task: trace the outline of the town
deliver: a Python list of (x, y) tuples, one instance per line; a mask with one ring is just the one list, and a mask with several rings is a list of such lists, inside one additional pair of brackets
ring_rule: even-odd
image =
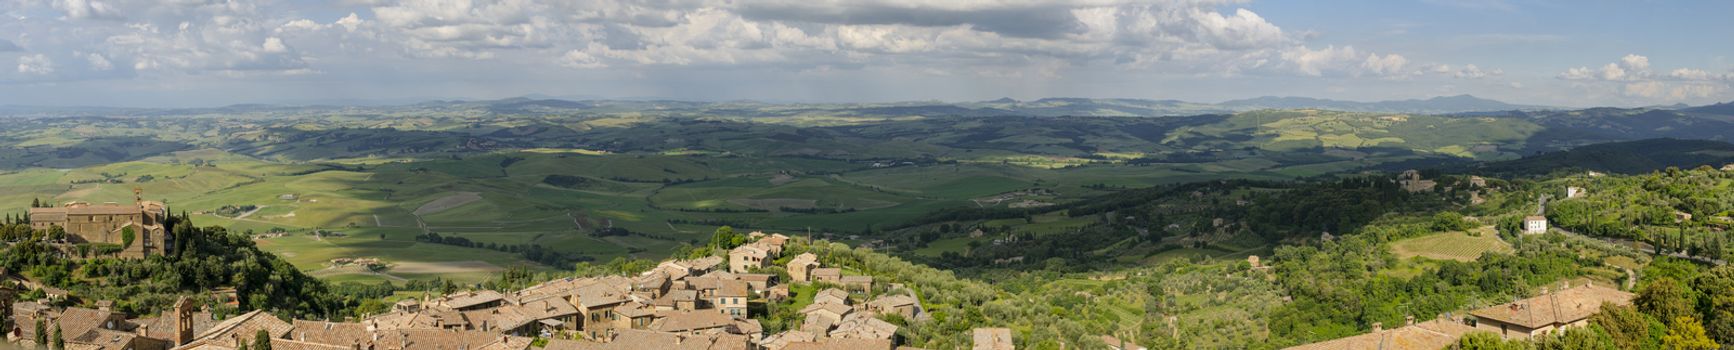
[[(8, 302), (11, 328), (6, 330), (7, 340), (21, 346), (58, 349), (154, 350), (159, 349), (648, 349), (714, 349), (795, 350), (818, 349), (876, 350), (913, 349), (900, 343), (898, 327), (886, 319), (920, 323), (929, 317), (917, 293), (897, 281), (885, 281), (823, 263), (823, 257), (803, 250), (812, 239), (752, 231), (746, 243), (718, 255), (694, 259), (666, 260), (641, 274), (557, 279), (510, 291), (478, 289), (404, 299), (393, 304), (388, 312), (347, 320), (284, 319), (260, 309), (222, 317), (184, 297), (156, 315), (128, 315), (115, 311), (110, 300), (84, 300), (95, 308), (70, 306), (64, 291), (46, 293), (43, 299)], [(1551, 291), (1543, 287), (1537, 296), (1455, 315), (1419, 320), (1410, 315), (1404, 325), (1385, 329), (1375, 322), (1369, 333), (1289, 349), (1388, 349), (1393, 343), (1416, 349), (1443, 349), (1474, 332), (1486, 332), (1510, 339), (1529, 339), (1583, 326), (1604, 304), (1631, 305), (1634, 294), (1606, 286), (1566, 283)], [(793, 299), (801, 299), (803, 322), (793, 329), (766, 335), (754, 310)], [(1009, 328), (974, 328), (974, 350), (1012, 350), (1016, 334)], [(0, 302), (20, 294), (19, 288), (49, 288), (8, 274), (0, 289)], [(1145, 349), (1105, 334), (1101, 340), (1115, 350)], [(85, 221), (84, 203), (66, 206), (65, 220)], [(89, 233), (113, 231), (105, 226), (100, 230), (70, 230), (71, 239), (90, 240)], [(32, 210), (32, 219), (62, 219), (60, 211)], [(110, 205), (103, 215), (139, 216)], [(138, 210), (157, 210), (159, 205), (141, 201)], [(1248, 259), (1254, 267), (1266, 269), (1255, 256)]]

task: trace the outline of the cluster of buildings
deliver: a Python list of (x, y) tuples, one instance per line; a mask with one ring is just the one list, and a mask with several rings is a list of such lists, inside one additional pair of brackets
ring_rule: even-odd
[(788, 236), (755, 234), (756, 241), (729, 251), (728, 257), (665, 261), (642, 275), (558, 279), (510, 292), (479, 290), (408, 299), (393, 304), (389, 312), (345, 322), (282, 319), (259, 310), (220, 320), (183, 298), (155, 318), (129, 318), (104, 304), (95, 309), (77, 307), (55, 308), (47, 301), (14, 303), (10, 311), (14, 327), (5, 330), (8, 341), (35, 346), (37, 334), (58, 328), (67, 349), (142, 350), (192, 349), (231, 350), (255, 343), (262, 330), (274, 349), (390, 350), (397, 349), (459, 349), (464, 350), (527, 349), (537, 337), (549, 339), (545, 348), (559, 350), (589, 349), (798, 350), (823, 349), (897, 350), (897, 326), (882, 319), (893, 317), (914, 321), (928, 318), (913, 293), (895, 283), (871, 299), (872, 278), (844, 275), (839, 268), (823, 266), (816, 255), (805, 253), (787, 260), (792, 283), (811, 286), (813, 302), (800, 310), (805, 322), (786, 331), (767, 335), (748, 304), (791, 298), (789, 285), (772, 274), (757, 273), (781, 255)]
[(1464, 336), (1473, 332), (1490, 332), (1507, 339), (1527, 339), (1564, 331), (1564, 329), (1587, 326), (1589, 318), (1598, 312), (1603, 304), (1630, 305), (1634, 297), (1632, 293), (1588, 283), (1575, 287), (1567, 287), (1550, 293), (1544, 288), (1538, 296), (1470, 311), (1469, 317), (1457, 318), (1445, 314), (1435, 319), (1417, 323), (1412, 316), (1407, 319), (1404, 326), (1386, 330), (1376, 322), (1369, 333), (1322, 342), (1292, 347), (1286, 350), (1380, 350), (1395, 349), (1434, 350), (1448, 348)]
[(167, 218), (166, 206), (160, 202), (142, 200), (142, 190), (135, 189), (135, 203), (125, 204), (111, 202), (98, 204), (83, 202), (69, 202), (57, 207), (29, 208), (27, 214), (33, 229), (48, 230), (52, 227), (59, 227), (65, 230), (67, 243), (96, 243), (124, 245), (119, 257), (128, 258), (142, 258), (149, 255), (163, 255), (169, 246), (164, 222)]

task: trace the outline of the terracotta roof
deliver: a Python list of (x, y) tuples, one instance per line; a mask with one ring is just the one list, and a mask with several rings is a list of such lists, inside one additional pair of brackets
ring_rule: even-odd
[(622, 303), (628, 301), (627, 294), (623, 290), (607, 285), (593, 285), (582, 288), (576, 292), (578, 296), (578, 306), (587, 309), (592, 309)]
[(218, 345), (233, 345), (235, 337), (240, 337), (246, 339), (252, 339), (257, 331), (264, 330), (272, 337), (283, 337), (293, 326), (272, 315), (259, 310), (255, 310), (223, 321), (215, 325), (210, 329), (195, 337), (195, 339)]
[(823, 338), (810, 342), (790, 342), (783, 350), (889, 350), (893, 348), (892, 343), (888, 340), (850, 339), (828, 338)]
[(841, 278), (841, 268), (818, 268), (812, 270), (811, 274), (814, 279), (818, 279), (821, 277), (826, 277)]
[(649, 329), (666, 332), (683, 332), (710, 329), (721, 329), (734, 325), (735, 321), (732, 317), (710, 310), (700, 310), (702, 311), (678, 312), (666, 313), (664, 317), (658, 319), (650, 325)]
[(829, 333), (830, 337), (835, 338), (862, 339), (891, 340), (895, 335), (898, 327), (892, 324), (864, 314), (857, 313), (849, 316), (835, 326), (837, 327)]
[(1533, 329), (1552, 324), (1567, 324), (1584, 319), (1598, 312), (1602, 303), (1612, 303), (1622, 305), (1630, 304), (1634, 294), (1602, 286), (1587, 285), (1578, 287), (1565, 289), (1552, 293), (1476, 310), (1470, 313), (1476, 317), (1525, 327)]
[(428, 307), (413, 311), (402, 311), (383, 314), (365, 320), (377, 329), (385, 330), (404, 329), (426, 329), (450, 327), (467, 327), (471, 324), (462, 313), (451, 309), (439, 307)]
[(868, 304), (876, 308), (887, 309), (905, 306), (912, 306), (916, 303), (916, 299), (908, 295), (900, 294), (893, 295), (885, 295), (871, 301)]
[(501, 293), (491, 290), (482, 290), (476, 291), (462, 292), (448, 295), (436, 301), (436, 303), (454, 309), (463, 309), (494, 302), (502, 301), (505, 297)]
[(735, 248), (730, 251), (730, 256), (748, 256), (760, 258), (768, 257), (770, 251), (764, 247), (752, 244), (744, 245)]
[(619, 329), (613, 339), (606, 343), (574, 340), (550, 340), (544, 350), (743, 350), (748, 346), (745, 336), (724, 334), (714, 334), (693, 336), (632, 329)]
[(1456, 321), (1446, 320), (1433, 320), (1409, 326), (1348, 337), (1322, 342), (1302, 345), (1285, 349), (1286, 350), (1436, 350), (1445, 348), (1453, 344), (1464, 335), (1475, 329)]
[(750, 288), (749, 284), (745, 281), (734, 280), (732, 281), (722, 281), (719, 286), (718, 291), (714, 294), (719, 297), (744, 297), (749, 296)]
[(814, 297), (814, 303), (822, 303), (826, 300), (834, 300), (842, 304), (847, 305), (849, 304), (849, 294), (845, 291), (835, 288), (827, 288), (816, 293)]
[(135, 333), (101, 329), (93, 329), (66, 339), (70, 349), (72, 343), (94, 346), (93, 348), (102, 349), (125, 350), (137, 336)]
[(789, 261), (788, 265), (793, 266), (807, 264), (818, 264), (818, 257), (811, 253), (802, 253)]
[(85, 308), (69, 307), (61, 311), (57, 321), (64, 335), (76, 337), (92, 330), (97, 329), (103, 326), (103, 322), (108, 320), (115, 315), (111, 312)]
[(1526, 216), (1523, 221), (1545, 221), (1547, 217), (1536, 215), (1532, 216)]

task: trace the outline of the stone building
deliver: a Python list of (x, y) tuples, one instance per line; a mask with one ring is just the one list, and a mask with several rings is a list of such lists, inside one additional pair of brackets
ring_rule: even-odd
[[(164, 254), (169, 247), (164, 221), (168, 217), (164, 203), (136, 198), (133, 204), (70, 202), (59, 207), (39, 208), (29, 208), (28, 214), (33, 229), (46, 230), (57, 225), (66, 232), (68, 241), (74, 243), (99, 243), (124, 245), (121, 257), (134, 258)], [(133, 242), (126, 242), (129, 231)]]

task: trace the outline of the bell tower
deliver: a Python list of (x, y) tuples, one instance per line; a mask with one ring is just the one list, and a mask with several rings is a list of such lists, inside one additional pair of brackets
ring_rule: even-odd
[(170, 315), (166, 315), (173, 325), (173, 334), (169, 340), (175, 346), (180, 346), (191, 342), (194, 336), (193, 331), (193, 309), (192, 302), (185, 296), (179, 298), (173, 306)]

